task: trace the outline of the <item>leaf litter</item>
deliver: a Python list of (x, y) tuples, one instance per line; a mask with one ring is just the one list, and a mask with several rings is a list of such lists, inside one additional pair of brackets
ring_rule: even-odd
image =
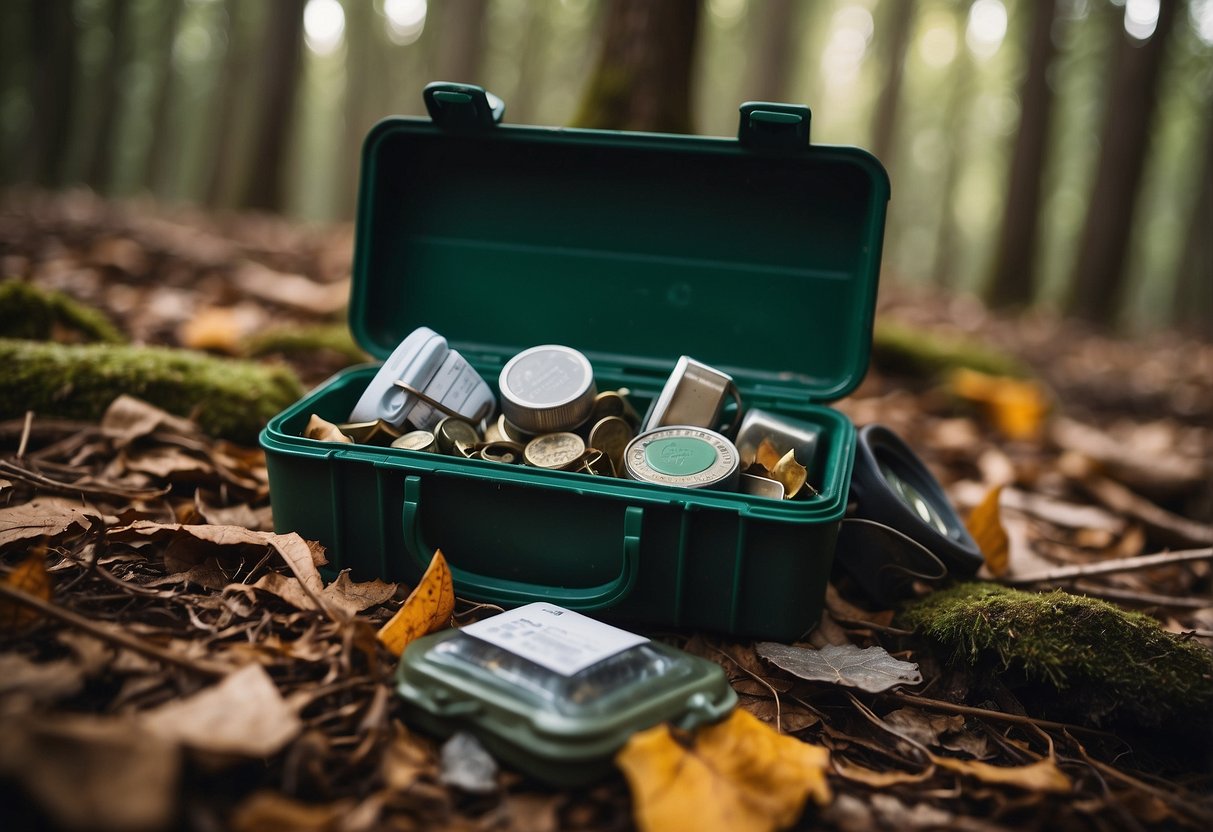
[[(54, 593), (0, 597), (0, 669), (0, 826), (123, 829), (618, 829), (645, 822), (623, 776), (583, 789), (552, 792), (502, 768), (489, 795), (444, 785), (441, 744), (410, 729), (390, 683), (396, 656), (377, 638), (412, 589), (362, 574), (321, 578), (319, 547), (273, 531), (262, 451), (208, 438), (187, 420), (124, 396), (95, 425), (39, 414), (0, 423), (0, 588), (25, 582), (18, 570), (37, 549)], [(836, 405), (857, 424), (886, 423), (922, 454), (960, 508), (970, 509), (1001, 486), (997, 518), (1008, 534), (1007, 579), (1209, 544), (1213, 514), (1213, 347), (1168, 336), (1147, 344), (1110, 341), (1045, 319), (1002, 320), (964, 303), (882, 287), (881, 316), (933, 337), (979, 336), (1039, 374), (1027, 383), (889, 371), (881, 356), (857, 393)], [(769, 829), (794, 823), (829, 829), (1084, 827), (1204, 829), (1213, 824), (1208, 740), (1190, 737), (1204, 763), (1143, 735), (1050, 721), (1027, 709), (1017, 680), (950, 665), (893, 620), (896, 611), (872, 604), (845, 575), (836, 574), (827, 592), (829, 613), (808, 641), (817, 648), (880, 649), (892, 660), (917, 665), (924, 684), (875, 692), (837, 684), (804, 680), (764, 663), (752, 643), (722, 640), (707, 633), (652, 633), (720, 663), (740, 695), (742, 714), (790, 748), (829, 750), (821, 779), (833, 800), (798, 810), (760, 809)], [(195, 309), (231, 310), (300, 329), (328, 325), (347, 288), (351, 230), (304, 228), (266, 217), (223, 221), (184, 208), (150, 214), (76, 194), (0, 204), (0, 251), (12, 276), (104, 309), (134, 340), (177, 346)], [(1193, 642), (1213, 644), (1209, 562), (1195, 559), (1140, 571), (1072, 575), (1031, 585), (1077, 589), (1152, 615)], [(282, 354), (306, 382), (316, 383), (354, 359), (326, 348)], [(639, 766), (693, 757), (707, 742), (659, 727), (672, 740)], [(424, 627), (467, 621), (492, 610), (456, 599)], [(229, 325), (218, 317), (220, 350), (240, 350)], [(721, 770), (757, 752), (742, 746), (720, 760)]]

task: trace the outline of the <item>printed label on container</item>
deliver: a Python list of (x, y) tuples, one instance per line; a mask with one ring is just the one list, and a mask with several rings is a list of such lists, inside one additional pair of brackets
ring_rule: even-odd
[(462, 628), (461, 632), (481, 639), (564, 676), (571, 676), (609, 657), (650, 640), (642, 636), (608, 625), (572, 611), (550, 604), (538, 602), (505, 612)]

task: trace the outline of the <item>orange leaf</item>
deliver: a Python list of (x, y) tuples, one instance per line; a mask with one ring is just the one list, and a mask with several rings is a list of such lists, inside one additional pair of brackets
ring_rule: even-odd
[(1047, 758), (1025, 766), (1004, 767), (991, 765), (980, 761), (932, 756), (932, 759), (939, 767), (992, 784), (1015, 786), (1026, 790), (1059, 793), (1069, 793), (1072, 789), (1072, 783), (1069, 777), (1057, 767), (1053, 759)]
[(1009, 566), (1009, 540), (1000, 518), (1000, 506), (999, 501), (1003, 486), (999, 485), (990, 490), (979, 505), (974, 508), (968, 518), (967, 527), (981, 551), (987, 566), (992, 574), (997, 577), (1006, 574)]
[(303, 437), (315, 440), (348, 443), (352, 443), (353, 439), (341, 432), (337, 425), (327, 421), (315, 414), (311, 414), (308, 422), (304, 430)]
[[(45, 567), (46, 546), (38, 546), (10, 573), (0, 581), (4, 585), (44, 601), (49, 601), (51, 597), (51, 582)], [(36, 622), (40, 616), (39, 612), (12, 600), (0, 599), (0, 632), (17, 630)]]
[(806, 798), (811, 795), (820, 806), (832, 799), (825, 775), (830, 756), (827, 750), (781, 734), (740, 708), (722, 722), (697, 729), (688, 745), (679, 741), (664, 724), (633, 735), (615, 759), (628, 781), (634, 801), (634, 818), (641, 831), (690, 830), (697, 832), (769, 832), (790, 826), (799, 818)]
[(1015, 440), (1031, 440), (1039, 437), (1049, 406), (1049, 399), (1043, 387), (1035, 381), (999, 376), (993, 376), (962, 368), (955, 371), (950, 377), (950, 388), (955, 395), (980, 405), (991, 423), (1005, 437)]
[(379, 630), (377, 639), (397, 656), (401, 655), (408, 644), (415, 639), (446, 626), (454, 609), (455, 596), (450, 568), (440, 550), (436, 550), (432, 560), (420, 582), (407, 598), (399, 611)]

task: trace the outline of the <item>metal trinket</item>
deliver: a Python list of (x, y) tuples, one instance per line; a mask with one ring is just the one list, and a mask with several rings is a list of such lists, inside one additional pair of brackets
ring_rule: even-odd
[[(685, 425), (714, 429), (718, 427), (726, 404), (730, 398), (736, 403), (737, 415), (741, 410), (740, 394), (731, 376), (684, 355), (680, 357), (645, 421), (643, 430), (648, 431), (664, 426)], [(721, 429), (728, 433), (732, 425)]]
[(597, 393), (591, 365), (583, 354), (569, 347), (558, 345), (542, 345), (525, 350), (512, 357), (504, 366), (499, 377), (502, 411), (509, 421), (523, 430), (536, 433), (557, 432), (569, 430), (584, 422), (590, 414)]
[(739, 479), (739, 458), (735, 446), (725, 437), (711, 430), (690, 426), (670, 426), (642, 433), (630, 442), (625, 452), (623, 472), (627, 478), (646, 482), (692, 488), (710, 488), (724, 490), (735, 490)]
[(437, 452), (437, 445), (436, 438), (431, 431), (421, 430), (416, 430), (404, 434), (392, 442), (391, 447), (401, 449), (423, 452)]
[(526, 445), (524, 451), (524, 458), (527, 464), (535, 467), (562, 470), (575, 464), (586, 450), (585, 442), (573, 432), (560, 432), (537, 436)]

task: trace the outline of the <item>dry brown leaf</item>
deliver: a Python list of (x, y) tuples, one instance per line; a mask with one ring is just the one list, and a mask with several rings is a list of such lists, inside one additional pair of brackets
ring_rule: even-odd
[(999, 500), (1004, 486), (1000, 485), (992, 488), (981, 502), (970, 513), (966, 525), (979, 547), (989, 571), (996, 577), (1005, 576), (1009, 567), (1009, 538), (1001, 522)]
[[(6, 586), (43, 601), (49, 601), (51, 597), (51, 581), (45, 565), (46, 546), (38, 546), (9, 573), (0, 582)], [(5, 598), (0, 598), (0, 633), (9, 632), (27, 627), (39, 620), (41, 613), (15, 601)]]
[(318, 315), (330, 315), (343, 309), (349, 302), (349, 282), (319, 283), (302, 275), (279, 272), (257, 263), (247, 262), (234, 272), (233, 280), (240, 289), (259, 299)]
[(399, 611), (379, 630), (378, 638), (395, 656), (400, 656), (408, 644), (417, 638), (446, 626), (454, 609), (455, 597), (450, 569), (440, 550), (436, 550), (431, 562), (418, 585), (406, 599)]
[(0, 775), (19, 784), (60, 828), (108, 830), (148, 830), (169, 828), (176, 805), (181, 769), (181, 756), (177, 745), (150, 734), (132, 720), (60, 714), (49, 717), (27, 715), (0, 720)]
[(397, 584), (385, 582), (379, 579), (362, 582), (354, 582), (349, 576), (349, 570), (342, 570), (336, 580), (324, 588), (322, 596), (330, 607), (341, 611), (351, 616), (377, 605), (384, 603), (392, 598), (397, 590)]
[(1031, 440), (1039, 438), (1050, 406), (1049, 399), (1042, 386), (1037, 382), (1001, 376), (993, 376), (965, 368), (954, 370), (950, 377), (949, 386), (954, 395), (979, 405), (988, 419), (1003, 436), (1013, 440)]
[(300, 732), (303, 723), (282, 697), (265, 670), (258, 664), (248, 664), (211, 687), (184, 699), (174, 700), (141, 715), (141, 723), (154, 734), (207, 752), (255, 757), (265, 757), (275, 754)]
[(664, 724), (633, 735), (615, 759), (627, 779), (633, 798), (635, 821), (642, 832), (689, 830), (697, 832), (767, 832), (788, 827), (798, 819), (806, 799), (811, 796), (821, 806), (832, 799), (825, 774), (830, 758), (827, 750), (778, 733), (745, 711), (738, 710), (721, 722), (698, 729), (689, 744), (681, 743)]
[(305, 438), (321, 441), (328, 441), (352, 444), (353, 440), (340, 431), (335, 424), (327, 421), (315, 414), (311, 414), (303, 433)]
[(401, 791), (407, 790), (424, 774), (433, 770), (435, 764), (429, 749), (399, 724), (393, 727), (393, 736), (382, 757), (381, 770), (385, 783), (390, 790)]
[(793, 734), (819, 723), (820, 718), (805, 707), (790, 701), (782, 701), (777, 705), (776, 701), (768, 692), (766, 696), (760, 696), (744, 694), (739, 695), (739, 706), (765, 723), (777, 728), (782, 733)]
[(133, 396), (121, 394), (111, 403), (101, 420), (101, 428), (104, 435), (115, 443), (115, 447), (125, 447), (135, 440), (166, 428), (173, 433), (189, 436), (201, 433), (193, 422), (167, 412)]
[(201, 310), (179, 327), (178, 336), (182, 345), (189, 349), (213, 351), (228, 354), (237, 354), (244, 339), (263, 326), (265, 319), (265, 311), (252, 303), (228, 307), (213, 307)]
[(932, 755), (931, 759), (939, 767), (992, 784), (1013, 786), (1034, 792), (1067, 793), (1072, 790), (1073, 784), (1069, 777), (1059, 769), (1053, 759), (1047, 758), (1025, 766), (1013, 766), (1009, 767), (997, 766), (974, 760), (964, 760), (946, 757), (939, 757)]
[(47, 537), (53, 541), (77, 527), (89, 527), (91, 518), (101, 517), (100, 513), (81, 508), (78, 501), (49, 497), (40, 497), (23, 504), (0, 509), (0, 550), (11, 544)]
[(260, 791), (247, 798), (234, 810), (231, 821), (233, 829), (238, 832), (325, 832), (338, 829), (338, 821), (354, 807), (354, 800), (344, 800), (328, 804), (309, 804), (294, 800), (278, 792)]
[(825, 645), (817, 649), (797, 647), (771, 642), (760, 642), (755, 645), (756, 653), (777, 666), (803, 679), (854, 687), (873, 693), (880, 692), (902, 684), (914, 685), (923, 681), (917, 664), (896, 660), (882, 647), (872, 646), (862, 649), (854, 645)]
[(0, 653), (0, 698), (18, 694), (35, 702), (43, 703), (54, 702), (78, 693), (84, 685), (85, 668), (70, 659), (60, 659), (38, 663), (18, 653)]

